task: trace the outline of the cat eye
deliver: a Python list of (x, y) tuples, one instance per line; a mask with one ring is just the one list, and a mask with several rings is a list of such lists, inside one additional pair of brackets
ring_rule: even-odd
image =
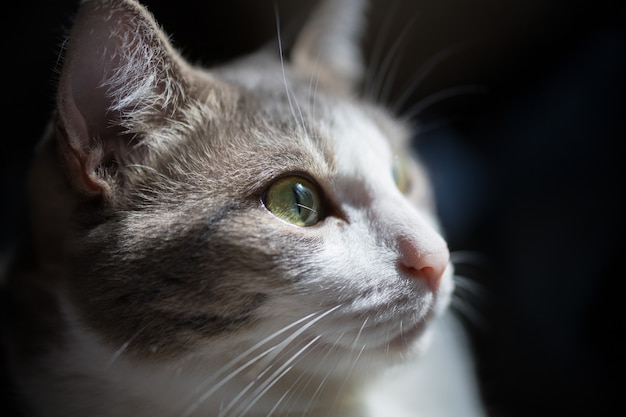
[(403, 193), (407, 193), (410, 187), (410, 182), (406, 157), (399, 155), (395, 155), (392, 167), (392, 175), (395, 183), (398, 189)]
[(298, 176), (290, 176), (279, 179), (268, 188), (263, 201), (267, 209), (277, 217), (292, 224), (305, 227), (314, 225), (319, 222), (321, 210), (321, 200), (318, 192), (316, 186), (306, 179)]

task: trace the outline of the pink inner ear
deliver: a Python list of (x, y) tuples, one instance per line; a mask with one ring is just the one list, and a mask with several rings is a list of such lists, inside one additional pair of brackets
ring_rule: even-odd
[(102, 137), (110, 122), (108, 113), (113, 104), (107, 94), (105, 83), (106, 76), (104, 68), (110, 67), (110, 63), (102, 62), (108, 57), (104, 56), (105, 51), (111, 50), (97, 40), (93, 33), (78, 40), (76, 47), (73, 51), (67, 75), (68, 79), (67, 88), (60, 94), (67, 94), (69, 101), (73, 102), (75, 107), (84, 120), (88, 133), (88, 138), (81, 138), (87, 142), (82, 145), (89, 147), (94, 146), (91, 142), (96, 135)]
[(62, 151), (70, 171), (70, 179), (79, 190), (90, 195), (100, 194), (107, 184), (97, 176), (97, 170), (102, 161), (104, 150), (113, 133), (110, 129), (116, 122), (110, 110), (113, 104), (106, 87), (107, 69), (113, 68), (112, 62), (120, 46), (117, 36), (112, 36), (112, 29), (121, 23), (118, 19), (105, 19), (101, 9), (97, 9), (88, 4), (86, 9), (81, 10), (71, 36), (64, 67), (61, 76), (57, 102), (62, 134), (59, 138)]
[(97, 195), (101, 193), (104, 184), (99, 181), (95, 174), (95, 168), (99, 162), (94, 158), (102, 153), (90, 141), (91, 135), (85, 119), (77, 106), (71, 91), (69, 83), (64, 90), (60, 92), (59, 103), (59, 113), (62, 129), (59, 135), (59, 144), (69, 170), (69, 178), (79, 190), (89, 195)]
[(122, 159), (128, 148), (127, 138), (122, 136), (122, 114), (127, 118), (133, 118), (144, 110), (160, 109), (157, 101), (164, 97), (159, 92), (163, 85), (169, 85), (173, 76), (177, 75), (178, 59), (149, 13), (139, 4), (124, 0), (114, 0), (106, 2), (83, 2), (71, 34), (65, 64), (61, 75), (57, 104), (62, 134), (59, 139), (66, 159), (79, 188), (92, 192), (100, 189), (106, 184), (97, 171), (107, 158)]
[(74, 32), (71, 44), (61, 78), (57, 102), (62, 134), (59, 137), (62, 152), (69, 170), (70, 179), (80, 191), (89, 195), (96, 195), (101, 194), (106, 184), (97, 177), (96, 172), (102, 153), (100, 140), (107, 126), (107, 110), (110, 104), (106, 98), (106, 93), (102, 87), (103, 71), (97, 64), (97, 54), (98, 46), (94, 40), (93, 32), (84, 34), (80, 30)]
[(59, 111), (64, 115), (63, 121), (69, 124), (65, 130), (80, 135), (70, 139), (85, 153), (97, 146), (96, 140), (106, 141), (110, 134), (109, 128), (118, 122), (118, 115), (110, 110), (116, 105), (113, 101), (115, 95), (110, 80), (119, 72), (130, 72), (118, 69), (124, 66), (130, 66), (138, 63), (124, 62), (120, 59), (126, 54), (121, 49), (125, 47), (124, 40), (139, 35), (131, 32), (133, 27), (127, 23), (133, 21), (132, 10), (108, 10), (101, 6), (92, 5), (87, 3), (80, 12), (71, 37), (65, 64), (61, 78), (59, 94)]

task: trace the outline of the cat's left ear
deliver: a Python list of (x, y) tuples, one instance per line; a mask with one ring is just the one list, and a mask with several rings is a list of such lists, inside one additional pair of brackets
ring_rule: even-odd
[(117, 183), (112, 177), (113, 171), (120, 172), (129, 161), (129, 156), (137, 155), (137, 144), (150, 133), (148, 129), (158, 129), (159, 125), (172, 118), (185, 99), (188, 89), (187, 64), (172, 47), (166, 36), (146, 9), (134, 0), (84, 0), (81, 5), (68, 42), (57, 95), (57, 140), (72, 184), (77, 191), (86, 196), (111, 196)]
[(334, 91), (352, 94), (363, 79), (364, 67), (359, 40), (364, 24), (364, 15), (367, 4), (367, 0), (322, 0), (311, 16), (300, 33), (292, 50), (292, 61), (299, 71), (310, 75), (314, 81)]

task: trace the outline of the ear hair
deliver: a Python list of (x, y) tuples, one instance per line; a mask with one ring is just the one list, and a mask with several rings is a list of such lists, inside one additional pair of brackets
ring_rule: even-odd
[(141, 135), (147, 120), (153, 123), (170, 116), (185, 99), (186, 80), (184, 75), (186, 64), (172, 47), (164, 34), (148, 11), (134, 0), (90, 0), (82, 3), (70, 37), (60, 81), (57, 100), (58, 118), (58, 137), (62, 154), (69, 169), (70, 179), (79, 192), (89, 195), (107, 194), (111, 186), (102, 171), (102, 165), (121, 157)]

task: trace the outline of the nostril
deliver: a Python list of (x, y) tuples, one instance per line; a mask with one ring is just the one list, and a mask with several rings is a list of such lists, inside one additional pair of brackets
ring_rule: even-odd
[(429, 287), (432, 291), (436, 291), (438, 289), (441, 278), (443, 274), (443, 271), (439, 271), (435, 270), (435, 268), (427, 266), (420, 269), (419, 273), (426, 281)]
[(399, 243), (400, 255), (400, 263), (403, 270), (409, 275), (417, 279), (424, 280), (428, 286), (433, 291), (437, 291), (443, 275), (449, 260), (449, 252), (446, 246), (440, 246), (436, 250), (425, 253), (414, 244), (407, 240), (402, 239)]
[(441, 279), (443, 275), (443, 270), (440, 272), (432, 267), (423, 267), (419, 269), (409, 266), (403, 264), (402, 268), (406, 274), (411, 276), (419, 280), (424, 280), (428, 286), (430, 290), (435, 291), (438, 289)]

